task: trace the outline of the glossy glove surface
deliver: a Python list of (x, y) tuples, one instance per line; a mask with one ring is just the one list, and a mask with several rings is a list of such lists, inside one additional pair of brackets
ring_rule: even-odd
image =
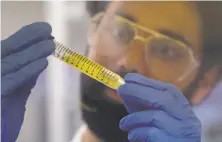
[(26, 102), (30, 93), (31, 93), (31, 89), (35, 86), (37, 80), (41, 72), (46, 68), (48, 63), (46, 57), (52, 54), (55, 48), (55, 45), (52, 40), (50, 40), (52, 30), (50, 25), (46, 23), (42, 22), (37, 22), (23, 27), (15, 33), (6, 39), (1, 41), (1, 77), (2, 81), (1, 88), (1, 142), (15, 142), (17, 138), (23, 122)]
[(125, 106), (129, 113), (129, 115), (123, 118), (120, 122), (120, 128), (124, 131), (128, 131), (128, 139), (132, 142), (200, 142), (201, 132), (201, 126), (200, 122), (193, 112), (192, 113), (191, 107), (186, 99), (180, 91), (175, 87), (173, 85), (150, 79), (146, 78), (139, 74), (133, 73), (129, 73), (125, 77), (126, 84), (122, 85), (118, 90), (118, 94), (122, 97)]

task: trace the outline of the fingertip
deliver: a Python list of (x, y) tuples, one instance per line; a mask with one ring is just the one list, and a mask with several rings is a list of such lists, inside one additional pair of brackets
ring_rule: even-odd
[(152, 141), (157, 141), (159, 142), (160, 139), (158, 137), (162, 136), (157, 134), (161, 133), (160, 132), (157, 128), (153, 127), (139, 127), (135, 129), (134, 129), (128, 133), (128, 137), (129, 141), (139, 141), (143, 142)]
[(40, 60), (40, 58), (47, 57), (53, 53), (55, 49), (55, 43), (51, 40), (47, 40), (43, 41), (33, 46), (35, 48), (30, 49), (27, 53), (27, 54), (31, 54), (31, 56), (34, 52), (36, 57), (37, 56)]
[(52, 32), (52, 28), (50, 24), (46, 22), (35, 22), (29, 25), (33, 30), (41, 30), (48, 34), (51, 34)]
[(137, 73), (130, 73), (126, 74), (124, 78), (126, 81), (131, 80), (137, 76), (139, 74)]
[(1, 54), (3, 59), (5, 57), (16, 52), (19, 52), (38, 42), (44, 41), (44, 40), (48, 39), (51, 35), (52, 30), (51, 25), (45, 22), (34, 22), (34, 23), (27, 25), (24, 26), (17, 31), (2, 42), (2, 50)]
[(37, 70), (37, 74), (40, 74), (47, 68), (48, 64), (48, 60), (45, 58), (43, 58), (39, 60), (38, 61), (36, 64), (37, 68), (36, 72)]
[(124, 128), (125, 124), (124, 126), (125, 122), (125, 118), (122, 118), (119, 123), (119, 126), (121, 130), (125, 131), (125, 126)]
[(28, 42), (38, 39), (45, 40), (43, 39), (48, 39), (49, 36), (51, 36), (52, 30), (52, 28), (50, 24), (46, 22), (35, 22), (33, 23), (22, 27), (22, 29), (18, 31), (21, 36), (21, 37), (25, 38), (22, 40), (26, 39), (26, 42)]
[(128, 89), (127, 84), (124, 84), (120, 86), (117, 90), (117, 94), (122, 97), (125, 93), (126, 91), (127, 89), (128, 91), (127, 87)]
[(34, 68), (37, 68), (36, 71), (41, 72), (45, 69), (46, 69), (46, 68), (48, 65), (48, 60), (45, 58), (43, 58), (38, 60), (33, 64)]
[(46, 49), (50, 55), (51, 54), (55, 51), (55, 44), (52, 40), (48, 40), (47, 39), (46, 43), (45, 47), (46, 45)]
[(42, 58), (41, 60), (40, 58), (40, 64), (44, 65), (43, 66), (43, 68), (46, 68), (48, 65), (48, 60), (46, 58)]
[(129, 141), (133, 141), (134, 139), (134, 138), (133, 134), (134, 136), (133, 131), (130, 131), (128, 134), (128, 139)]
[(134, 82), (137, 83), (135, 82), (140, 82), (145, 80), (149, 81), (150, 79), (138, 73), (129, 73), (124, 77), (126, 78), (124, 78), (126, 82), (130, 83)]
[[(148, 87), (155, 88), (155, 89), (165, 91), (170, 86), (169, 83), (164, 82), (159, 80), (152, 79), (144, 76), (138, 73), (130, 73), (126, 75), (124, 79), (125, 79), (125, 82), (129, 83), (142, 84)], [(171, 86), (173, 86), (172, 84)]]
[[(133, 130), (128, 133), (128, 139), (129, 141), (141, 141), (142, 137), (140, 136), (142, 134), (138, 135), (137, 133), (138, 133), (136, 128), (136, 130)], [(138, 128), (139, 129), (139, 128)]]

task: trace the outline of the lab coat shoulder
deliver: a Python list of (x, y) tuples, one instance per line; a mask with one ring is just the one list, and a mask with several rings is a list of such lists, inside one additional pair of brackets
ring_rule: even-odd
[(76, 134), (74, 136), (71, 142), (82, 142), (82, 138), (83, 132), (87, 129), (87, 125), (83, 124), (85, 125), (83, 125), (78, 129)]

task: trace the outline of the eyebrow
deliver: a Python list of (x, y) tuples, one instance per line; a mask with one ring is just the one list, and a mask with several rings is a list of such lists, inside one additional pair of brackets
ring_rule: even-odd
[(135, 22), (136, 23), (137, 22), (135, 18), (132, 16), (128, 14), (121, 12), (117, 12), (117, 16), (118, 15), (127, 19), (128, 20), (132, 21), (130, 22)]
[(164, 29), (159, 29), (161, 30), (157, 30), (158, 32), (173, 39), (180, 41), (184, 43), (189, 46), (192, 45), (187, 41), (186, 41), (184, 37), (174, 32)]
[[(156, 31), (159, 32), (159, 33), (169, 37), (173, 39), (177, 40), (189, 46), (190, 48), (191, 44), (187, 41), (186, 41), (184, 37), (176, 33), (166, 29), (160, 29)], [(127, 20), (131, 20), (129, 21), (133, 22), (137, 23), (137, 20), (132, 16), (128, 14), (121, 12), (117, 12), (117, 16), (118, 15), (127, 19)]]

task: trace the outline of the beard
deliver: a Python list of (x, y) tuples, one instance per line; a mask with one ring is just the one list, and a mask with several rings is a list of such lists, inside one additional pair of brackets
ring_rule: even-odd
[[(128, 142), (127, 136), (129, 134), (119, 129), (119, 124), (120, 120), (128, 114), (127, 110), (123, 104), (114, 103), (114, 101), (110, 101), (110, 100), (106, 95), (106, 91), (107, 87), (103, 84), (91, 78), (84, 74), (81, 74), (81, 99), (82, 103), (92, 110), (97, 110), (95, 111), (91, 111), (87, 109), (82, 108), (82, 117), (83, 119), (86, 123), (88, 127), (97, 137), (105, 142)], [(130, 71), (120, 71), (122, 72), (118, 73), (122, 78)], [(187, 86), (187, 92), (190, 93), (194, 88), (189, 86), (188, 88)]]
[[(86, 75), (82, 73), (80, 75), (80, 85), (81, 83), (80, 87), (81, 87), (80, 89), (81, 95), (86, 96), (87, 96), (91, 99), (96, 100), (103, 100), (108, 101), (112, 103), (114, 103), (115, 102), (111, 101), (110, 100), (107, 96), (105, 92), (106, 92), (107, 89), (111, 89), (109, 88), (105, 85)], [(120, 77), (124, 78), (126, 74), (131, 73), (138, 73), (135, 70), (129, 71), (124, 68), (121, 68), (119, 72), (117, 73)]]
[[(91, 78), (84, 74), (81, 74), (80, 78), (81, 84), (81, 99), (82, 103), (90, 109), (86, 109), (82, 106), (82, 116), (88, 127), (97, 137), (105, 141), (106, 142), (128, 142), (127, 135), (129, 133), (123, 131), (119, 129), (119, 121), (125, 116), (129, 114), (123, 104), (114, 103), (114, 102), (109, 99), (106, 95), (106, 89), (109, 89), (105, 85)], [(123, 77), (129, 72), (121, 71), (122, 72), (118, 73), (121, 77)], [(96, 111), (91, 111), (91, 110), (95, 110)]]
[[(95, 112), (82, 108), (82, 116), (88, 127), (97, 137), (105, 141), (106, 142), (128, 142), (127, 136), (129, 134), (119, 129), (119, 123), (121, 119), (127, 115), (128, 115), (128, 113), (124, 105), (125, 104), (120, 104), (113, 102), (115, 101), (110, 101), (110, 98), (106, 95), (106, 91), (108, 87), (101, 83), (86, 75), (82, 73), (80, 75), (80, 84), (81, 100), (83, 104), (90, 108), (94, 108), (91, 110), (97, 110)], [(195, 90), (198, 80), (195, 80), (186, 88), (183, 91), (188, 100), (193, 96), (188, 94), (190, 94)], [(117, 74), (119, 74), (123, 79), (126, 74), (131, 73), (138, 73), (134, 70), (130, 71), (125, 69), (126, 68), (122, 68)]]

